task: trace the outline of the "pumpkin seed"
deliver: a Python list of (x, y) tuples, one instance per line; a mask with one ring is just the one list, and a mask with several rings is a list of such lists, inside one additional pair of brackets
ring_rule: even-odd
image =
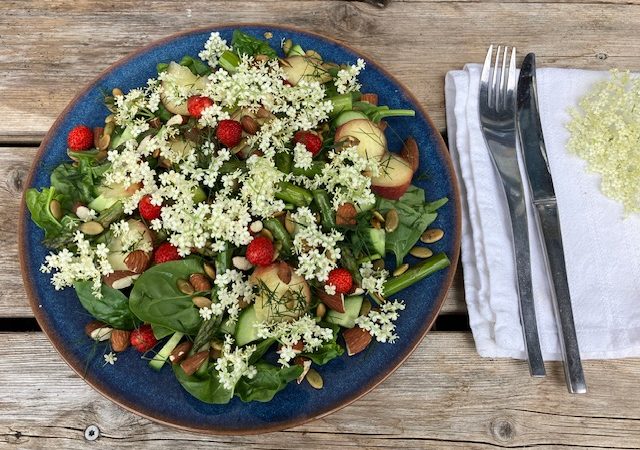
[(99, 139), (98, 144), (97, 146), (98, 150), (106, 150), (109, 146), (111, 138), (109, 134), (103, 134), (103, 136)]
[(421, 247), (417, 246), (411, 249), (409, 253), (413, 256), (419, 258), (427, 258), (433, 255), (433, 252), (429, 249), (425, 247)]
[(194, 287), (186, 280), (182, 279), (178, 279), (176, 283), (178, 290), (182, 293), (186, 295), (192, 295), (195, 291)]
[(368, 315), (371, 309), (371, 304), (368, 300), (364, 300), (362, 304), (359, 312), (359, 316), (364, 316)]
[(268, 56), (264, 54), (259, 54), (254, 57), (255, 61), (267, 62), (270, 59), (269, 56)]
[(115, 128), (115, 122), (111, 121), (113, 122), (110, 122), (106, 123), (103, 131), (103, 135), (107, 135), (111, 136)]
[(113, 88), (112, 90), (112, 94), (114, 97), (118, 96), (122, 96), (123, 94), (122, 90), (118, 88)]
[(286, 56), (288, 53), (293, 45), (293, 43), (291, 39), (287, 39), (283, 42), (282, 47), (282, 49)]
[(385, 303), (386, 301), (386, 300), (383, 296), (376, 292), (374, 294), (373, 292), (373, 297), (375, 297), (379, 304), (380, 303)]
[(109, 114), (105, 119), (105, 124), (114, 123), (115, 121), (115, 115), (113, 114)]
[(284, 223), (285, 228), (289, 234), (293, 235), (294, 231), (295, 233), (295, 228), (296, 224), (293, 222), (290, 211), (287, 211), (285, 218)]
[(386, 215), (386, 219), (385, 228), (386, 232), (391, 233), (397, 229), (399, 225), (399, 217), (398, 213), (396, 209), (393, 208), (388, 211)]
[(319, 303), (316, 309), (316, 316), (322, 318), (326, 313), (326, 307), (323, 303)]
[(267, 238), (272, 241), (274, 240), (274, 237), (271, 231), (266, 228), (263, 228), (259, 233), (259, 235)]
[(209, 299), (205, 297), (199, 296), (195, 296), (192, 300), (195, 306), (199, 308), (210, 307), (212, 303), (213, 302)]
[(397, 276), (401, 275), (407, 271), (409, 267), (409, 264), (405, 263), (396, 268), (393, 273), (393, 276)]
[(215, 280), (216, 276), (216, 272), (214, 266), (208, 263), (206, 263), (203, 265), (203, 269), (205, 273), (210, 279)]
[(52, 199), (49, 205), (49, 208), (52, 215), (56, 220), (60, 220), (62, 217), (62, 210), (61, 205), (58, 200)]
[(377, 270), (381, 270), (385, 268), (385, 263), (383, 259), (377, 259), (372, 262), (373, 269)]
[(373, 217), (379, 221), (381, 223), (385, 223), (385, 219), (383, 215), (379, 212), (374, 210), (373, 213)]
[(280, 217), (286, 213), (286, 211), (284, 210), (280, 211), (279, 211), (272, 214), (272, 217), (276, 218)]
[(321, 376), (315, 369), (311, 368), (310, 368), (305, 378), (312, 387), (316, 389), (322, 389), (323, 387), (323, 380)]
[(421, 235), (420, 240), (423, 242), (428, 244), (437, 242), (438, 241), (444, 236), (444, 231), (440, 229), (428, 229)]
[(370, 222), (372, 227), (376, 229), (381, 229), (382, 227), (380, 220), (379, 222), (375, 217), (373, 218), (372, 218)]
[(103, 232), (104, 230), (103, 226), (98, 222), (94, 221), (90, 221), (84, 223), (79, 226), (79, 230), (83, 233), (87, 235), (94, 236), (99, 234)]

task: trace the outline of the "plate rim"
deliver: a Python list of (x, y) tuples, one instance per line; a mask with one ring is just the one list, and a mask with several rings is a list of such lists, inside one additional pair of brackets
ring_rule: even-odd
[[(442, 308), (456, 272), (460, 253), (461, 233), (461, 206), (460, 191), (449, 151), (442, 137), (425, 108), (407, 87), (385, 68), (367, 54), (334, 38), (294, 26), (274, 24), (265, 22), (232, 22), (230, 23), (214, 23), (165, 36), (137, 49), (112, 63), (81, 88), (60, 113), (45, 135), (32, 162), (21, 198), (18, 228), (18, 244), (21, 273), (29, 304), (42, 331), (67, 365), (85, 382), (104, 397), (128, 411), (157, 423), (187, 431), (210, 435), (252, 435), (284, 430), (319, 419), (335, 412), (353, 403), (377, 387), (399, 368), (411, 356), (433, 325)], [(431, 128), (436, 131), (436, 150), (444, 161), (453, 191), (453, 215), (454, 223), (453, 254), (449, 255), (451, 263), (449, 273), (441, 287), (432, 312), (425, 322), (425, 326), (416, 334), (397, 364), (387, 368), (384, 372), (341, 403), (315, 414), (296, 417), (287, 421), (270, 424), (262, 424), (249, 428), (207, 428), (185, 421), (168, 420), (165, 415), (156, 414), (116, 393), (110, 392), (102, 383), (98, 377), (87, 375), (83, 368), (69, 353), (62, 340), (41, 309), (29, 276), (29, 258), (25, 250), (28, 218), (26, 203), (26, 193), (34, 178), (46, 147), (73, 106), (104, 77), (116, 69), (152, 49), (163, 46), (178, 38), (190, 35), (245, 27), (253, 27), (289, 31), (329, 42), (346, 49), (365, 60), (399, 87), (407, 98), (418, 108)]]

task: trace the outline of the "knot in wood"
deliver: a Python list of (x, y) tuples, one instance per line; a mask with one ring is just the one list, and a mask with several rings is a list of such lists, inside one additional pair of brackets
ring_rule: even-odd
[(605, 60), (609, 57), (608, 56), (607, 54), (603, 52), (600, 52), (596, 54), (596, 58), (600, 60)]
[(504, 418), (496, 418), (491, 423), (491, 432), (494, 437), (498, 440), (502, 442), (506, 442), (511, 441), (515, 438), (516, 432), (515, 427), (512, 422), (508, 419)]
[(27, 172), (22, 168), (17, 168), (10, 171), (8, 179), (8, 188), (10, 192), (15, 193), (21, 193), (23, 189), (25, 179)]

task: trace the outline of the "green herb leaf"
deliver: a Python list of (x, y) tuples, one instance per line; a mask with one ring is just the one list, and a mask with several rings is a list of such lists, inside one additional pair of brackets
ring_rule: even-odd
[(202, 320), (192, 302), (192, 296), (183, 294), (177, 287), (177, 280), (182, 279), (187, 279), (192, 273), (203, 273), (202, 261), (198, 258), (191, 258), (186, 260), (167, 262), (153, 267), (144, 272), (136, 281), (130, 296), (130, 308), (135, 315), (143, 321), (189, 335), (195, 335), (199, 330)]
[(341, 356), (344, 352), (344, 348), (340, 345), (334, 340), (323, 343), (321, 347), (312, 353), (302, 353), (301, 356), (311, 359), (313, 363), (319, 365), (323, 365), (336, 358)]
[(110, 166), (110, 164), (95, 165), (95, 159), (81, 157), (78, 162), (76, 167), (71, 164), (61, 164), (51, 173), (51, 186), (55, 188), (57, 193), (61, 196), (60, 201), (64, 210), (71, 211), (75, 203), (79, 202), (84, 204), (88, 204), (97, 197), (96, 186), (99, 185), (99, 180), (103, 174)]
[(386, 213), (390, 208), (395, 208), (399, 214), (400, 223), (398, 227), (394, 232), (386, 234), (385, 247), (386, 250), (394, 253), (396, 257), (396, 264), (400, 265), (403, 259), (417, 242), (424, 230), (436, 219), (437, 215), (434, 211), (447, 202), (446, 198), (440, 199), (431, 203), (425, 203), (425, 194), (423, 190), (415, 186), (411, 186), (403, 196), (398, 200), (391, 200), (380, 198), (377, 199), (376, 209), (382, 213)]
[(208, 65), (204, 64), (199, 58), (194, 58), (190, 56), (184, 56), (181, 60), (179, 64), (183, 66), (188, 67), (194, 75), (201, 76), (210, 75), (211, 71)]
[(45, 188), (40, 192), (34, 188), (29, 189), (26, 193), (26, 203), (31, 215), (33, 222), (45, 232), (45, 239), (50, 239), (55, 238), (63, 234), (65, 230), (62, 224), (51, 213), (49, 205), (53, 199), (60, 201), (61, 196), (56, 194), (56, 190), (53, 188)]
[(134, 316), (129, 307), (129, 299), (120, 291), (103, 284), (101, 288), (102, 298), (97, 298), (92, 291), (93, 282), (89, 281), (80, 281), (74, 283), (74, 287), (82, 305), (93, 317), (117, 329), (130, 330), (135, 328), (139, 323), (138, 319)]
[(244, 54), (251, 56), (262, 54), (269, 56), (271, 58), (276, 58), (277, 55), (274, 49), (265, 41), (253, 37), (238, 30), (235, 30), (232, 38), (232, 48), (239, 56)]
[(291, 381), (296, 379), (302, 374), (303, 368), (296, 365), (286, 368), (281, 368), (265, 362), (261, 362), (256, 365), (257, 373), (254, 378), (248, 379), (244, 377), (240, 379), (235, 388), (235, 394), (244, 402), (256, 401), (263, 402), (268, 402)]
[(182, 386), (187, 392), (201, 401), (212, 404), (225, 404), (229, 402), (233, 396), (233, 392), (226, 390), (220, 382), (218, 374), (213, 364), (210, 364), (205, 374), (194, 374), (188, 377), (179, 365), (173, 365), (174, 374)]
[(252, 354), (249, 360), (249, 364), (255, 364), (269, 349), (277, 340), (274, 338), (268, 338), (256, 344), (256, 350)]

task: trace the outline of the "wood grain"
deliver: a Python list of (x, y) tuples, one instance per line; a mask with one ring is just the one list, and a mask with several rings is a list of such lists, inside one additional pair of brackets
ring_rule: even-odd
[[(3, 269), (0, 275), (0, 317), (32, 317), (33, 315), (27, 303), (26, 294), (23, 287), (18, 258), (17, 236), (19, 207), (24, 184), (37, 149), (32, 147), (0, 147), (0, 204), (0, 240), (3, 250), (0, 254), (0, 265)], [(442, 312), (460, 314), (466, 312), (460, 269), (455, 278)]]
[(385, 382), (362, 399), (334, 414), (288, 431), (248, 437), (210, 437), (177, 431), (148, 421), (123, 410), (91, 389), (64, 364), (41, 333), (0, 334), (5, 347), (0, 376), (0, 444), (37, 449), (55, 446), (71, 449), (87, 446), (82, 433), (88, 425), (95, 424), (101, 429), (101, 437), (90, 445), (94, 448), (155, 448), (159, 445), (170, 445), (174, 448), (200, 447), (208, 444), (220, 448), (346, 448), (462, 448), (525, 447), (547, 448), (553, 445), (584, 448), (636, 448), (640, 440), (640, 420), (637, 407), (640, 402), (640, 392), (637, 388), (637, 374), (640, 370), (640, 360), (586, 362), (585, 371), (590, 389), (589, 395), (570, 395), (565, 390), (560, 363), (547, 364), (548, 374), (546, 380), (529, 378), (525, 362), (483, 359), (476, 355), (470, 335), (465, 333), (430, 333), (403, 366)]
[(140, 47), (169, 34), (212, 23), (262, 21), (296, 26), (332, 36), (367, 53), (384, 65), (406, 83), (427, 108), (440, 129), (444, 129), (443, 79), (446, 71), (463, 67), (465, 62), (482, 61), (488, 43), (504, 42), (516, 46), (523, 51), (536, 51), (540, 65), (605, 69), (614, 67), (640, 69), (640, 35), (637, 31), (638, 6), (629, 1), (613, 2), (604, 7), (602, 2), (550, 3), (431, 1), (427, 0), (393, 1), (384, 10), (361, 2), (329, 1), (222, 1), (192, 0), (187, 5), (181, 2), (112, 0), (104, 2), (68, 1), (4, 0), (0, 6), (0, 88), (3, 100), (0, 104), (0, 142), (38, 141), (62, 109), (80, 88), (107, 66)]

